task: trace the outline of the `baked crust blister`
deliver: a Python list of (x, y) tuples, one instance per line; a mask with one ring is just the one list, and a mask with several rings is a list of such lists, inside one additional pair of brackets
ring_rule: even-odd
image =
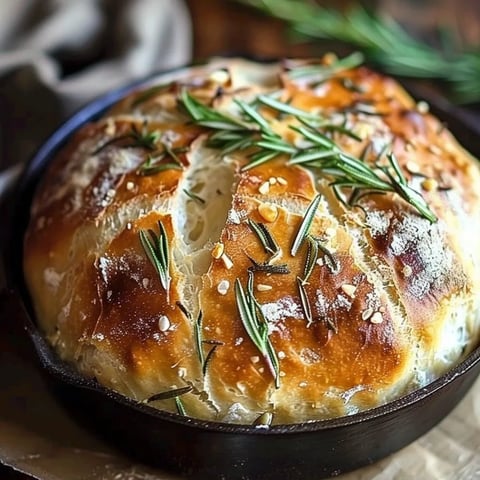
[[(236, 423), (292, 423), (347, 415), (386, 403), (437, 378), (477, 346), (480, 334), (480, 257), (473, 241), (480, 232), (480, 176), (477, 163), (422, 104), (417, 105), (395, 81), (362, 67), (348, 68), (329, 56), (319, 61), (293, 61), (264, 65), (237, 59), (222, 59), (160, 78), (128, 95), (99, 120), (81, 128), (51, 162), (36, 193), (25, 239), (24, 271), (40, 326), (61, 357), (108, 387), (153, 406), (199, 418)], [(332, 148), (375, 172), (382, 181), (389, 181), (396, 187), (381, 193), (350, 181), (331, 186), (346, 174), (321, 168), (322, 155), (316, 164), (293, 161), (313, 144), (303, 128), (322, 136), (315, 154)], [(237, 131), (251, 141), (225, 149), (227, 134), (222, 118), (239, 124)], [(286, 150), (250, 166), (272, 142), (282, 142)], [(225, 117), (200, 118), (195, 110), (199, 104)], [(259, 101), (261, 95), (287, 106), (285, 112)]]

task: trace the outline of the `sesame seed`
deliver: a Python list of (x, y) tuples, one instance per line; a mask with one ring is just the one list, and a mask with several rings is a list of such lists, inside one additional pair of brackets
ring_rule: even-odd
[(259, 362), (260, 361), (260, 357), (258, 356), (253, 356), (251, 357), (250, 358), (251, 362), (254, 363), (254, 364)]
[[(420, 168), (418, 164), (416, 162), (412, 161), (408, 161), (406, 165), (407, 170), (411, 173), (418, 173), (420, 172)], [(411, 144), (406, 144), (409, 145)]]
[(342, 291), (351, 298), (354, 298), (355, 296), (355, 292), (357, 287), (353, 285), (349, 284), (343, 284), (341, 287)]
[(279, 359), (284, 359), (286, 356), (285, 352), (281, 351), (279, 351), (277, 355)]
[(270, 177), (269, 180), (269, 184), (271, 185), (275, 185), (277, 183), (277, 179), (274, 177)]
[(307, 387), (307, 382), (303, 381), (299, 383), (299, 387), (303, 388)]
[(169, 329), (171, 324), (169, 318), (165, 315), (161, 315), (158, 321), (158, 327), (161, 332), (165, 332)]
[(126, 183), (126, 188), (128, 191), (132, 191), (134, 189), (135, 185), (133, 182), (130, 181)]
[(224, 253), (221, 256), (221, 258), (224, 264), (227, 269), (228, 270), (229, 270), (233, 267), (233, 263), (231, 259)]
[(362, 318), (362, 320), (367, 320), (372, 316), (374, 312), (372, 308), (367, 308), (367, 309), (363, 311), (361, 316)]
[(381, 324), (383, 321), (384, 320), (382, 315), (381, 312), (376, 311), (371, 317), (370, 320), (371, 323), (376, 324)]
[(322, 266), (324, 265), (324, 262), (323, 258), (320, 258), (316, 261), (317, 265)]
[(413, 272), (412, 267), (411, 267), (408, 265), (404, 265), (402, 272), (405, 277), (409, 277), (411, 276)]
[(263, 203), (258, 206), (258, 211), (262, 218), (268, 222), (273, 222), (277, 219), (278, 215), (278, 210), (277, 206), (269, 203)]
[(217, 289), (218, 293), (222, 295), (226, 295), (228, 291), (230, 286), (230, 282), (227, 280), (223, 280), (218, 284)]
[(287, 180), (285, 178), (281, 177), (276, 177), (276, 179), (279, 184), (284, 186), (288, 184)]
[(265, 369), (264, 367), (260, 367), (258, 370), (258, 372), (263, 373), (264, 373)]
[(269, 191), (270, 185), (268, 181), (266, 181), (261, 184), (258, 190), (260, 194), (265, 195), (269, 193)]
[(132, 226), (132, 225), (129, 221), (126, 225), (127, 230), (131, 230)]
[(145, 289), (147, 289), (149, 285), (149, 283), (150, 283), (148, 278), (143, 278), (142, 280), (142, 284)]
[(258, 291), (263, 292), (272, 290), (273, 287), (271, 285), (263, 284), (258, 284), (256, 288), (257, 288)]
[(211, 254), (214, 259), (218, 259), (223, 255), (224, 251), (224, 244), (219, 242), (216, 242), (212, 250)]

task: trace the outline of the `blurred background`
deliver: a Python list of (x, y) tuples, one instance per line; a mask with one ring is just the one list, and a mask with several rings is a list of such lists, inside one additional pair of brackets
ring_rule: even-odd
[[(238, 52), (267, 57), (316, 55), (326, 47), (315, 42), (295, 42), (286, 28), (286, 22), (279, 21), (270, 16), (260, 15), (258, 10), (247, 6), (248, 1), (242, 2), (231, 0), (186, 0), (192, 17), (194, 34), (193, 53), (196, 58), (203, 58), (220, 53), (229, 52)], [(353, 6), (360, 4), (383, 15), (391, 16), (396, 19), (411, 32), (420, 38), (431, 40), (438, 28), (449, 28), (453, 36), (452, 40), (463, 46), (480, 46), (480, 2), (476, 0), (371, 0), (364, 1), (332, 0), (307, 1), (302, 3), (311, 3), (346, 11)]]
[[(157, 71), (204, 60), (212, 56), (235, 54), (267, 59), (290, 56), (316, 56), (330, 50), (343, 54), (354, 49), (368, 50), (372, 34), (378, 50), (371, 49), (369, 60), (377, 54), (375, 66), (390, 71), (387, 66), (401, 57), (403, 70), (392, 72), (403, 75), (411, 64), (425, 77), (448, 77), (446, 82), (437, 82), (436, 88), (443, 88), (450, 99), (451, 76), (462, 83), (462, 102), (480, 104), (480, 0), (367, 0), (363, 2), (315, 0), (0, 0), (0, 170), (27, 159), (43, 140), (67, 117), (90, 100), (107, 91)], [(450, 56), (472, 49), (477, 53), (466, 62), (458, 61), (454, 64), (429, 58), (425, 60), (422, 48), (403, 48), (402, 39), (397, 39), (390, 21), (394, 17), (416, 39), (431, 45)], [(362, 5), (372, 12), (376, 23), (373, 28), (365, 19), (352, 19), (348, 13)], [(326, 20), (326, 16), (318, 12), (323, 8), (329, 9), (329, 16), (343, 11), (348, 19), (340, 26)], [(292, 25), (296, 21), (299, 28), (307, 26), (310, 30), (307, 37), (292, 33)], [(394, 41), (384, 42), (379, 28), (386, 27)], [(308, 8), (313, 8), (314, 15), (301, 15)], [(353, 36), (353, 42), (338, 41)], [(329, 39), (321, 38), (328, 29)], [(403, 59), (406, 51), (411, 56)], [(0, 176), (0, 191), (3, 180)]]

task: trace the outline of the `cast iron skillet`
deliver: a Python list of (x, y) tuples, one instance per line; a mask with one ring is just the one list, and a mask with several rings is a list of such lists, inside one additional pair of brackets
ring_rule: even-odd
[[(109, 437), (121, 448), (137, 458), (190, 478), (261, 479), (318, 479), (337, 475), (374, 462), (403, 447), (429, 430), (448, 414), (466, 393), (480, 372), (480, 346), (468, 358), (442, 377), (425, 387), (386, 405), (361, 413), (337, 419), (289, 425), (275, 425), (267, 429), (203, 421), (157, 410), (116, 393), (81, 375), (73, 368), (59, 359), (38, 330), (22, 272), (23, 236), (29, 220), (29, 209), (35, 188), (44, 168), (74, 131), (87, 122), (97, 118), (108, 108), (141, 82), (108, 94), (86, 106), (56, 131), (39, 150), (27, 166), (16, 188), (11, 210), (10, 237), (6, 251), (6, 262), (9, 285), (23, 304), (25, 326), (38, 355), (40, 365), (59, 397), (85, 422)], [(431, 108), (445, 122), (463, 145), (480, 158), (480, 133), (474, 125), (468, 125), (451, 106), (433, 101)]]

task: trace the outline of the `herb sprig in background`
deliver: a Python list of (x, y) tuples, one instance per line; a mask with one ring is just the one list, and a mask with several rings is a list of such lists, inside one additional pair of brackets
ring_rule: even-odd
[(323, 7), (309, 0), (236, 0), (239, 2), (256, 8), (268, 15), (284, 20), (298, 34), (311, 39), (328, 39), (335, 40), (362, 50), (368, 61), (389, 73), (406, 77), (434, 79), (446, 82), (451, 92), (452, 99), (460, 103), (480, 102), (480, 50), (461, 52), (455, 52), (450, 49), (439, 50), (413, 37), (392, 18), (381, 16), (358, 5), (343, 13), (335, 9)]

